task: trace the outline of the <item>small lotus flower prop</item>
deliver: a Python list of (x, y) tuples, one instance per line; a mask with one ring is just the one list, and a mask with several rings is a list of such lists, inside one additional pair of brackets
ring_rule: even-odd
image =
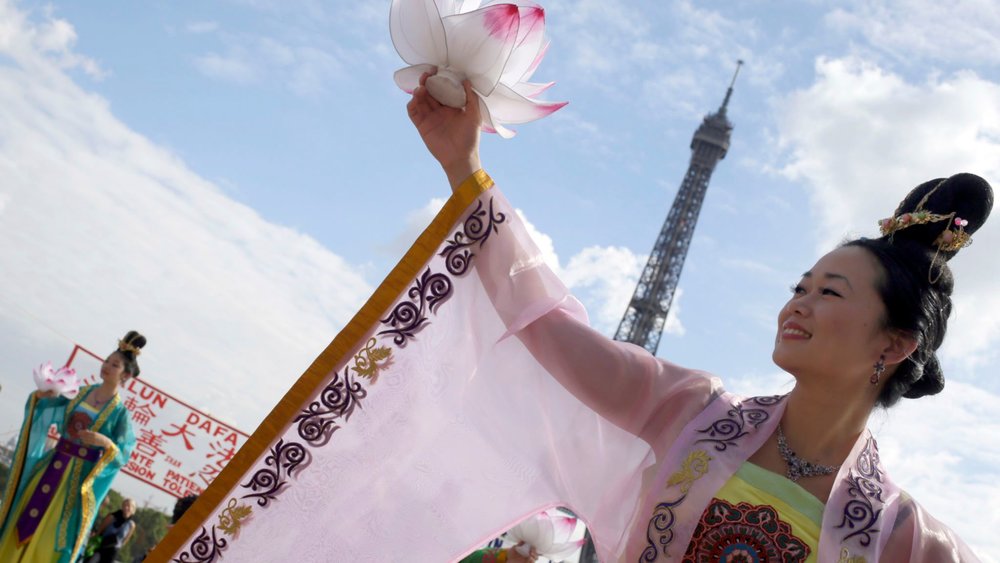
[(557, 512), (546, 511), (539, 513), (524, 521), (508, 531), (507, 536), (508, 540), (524, 543), (516, 548), (522, 555), (527, 556), (533, 547), (539, 556), (554, 560), (560, 560), (571, 555), (583, 545), (585, 539), (570, 540), (577, 526), (577, 519), (565, 516)]
[(70, 399), (74, 398), (78, 393), (81, 382), (74, 369), (66, 367), (62, 367), (57, 370), (52, 369), (51, 362), (46, 362), (34, 370), (33, 375), (38, 390), (43, 391), (54, 391), (58, 394)]
[(393, 0), (390, 9), (390, 34), (397, 52), (409, 66), (395, 72), (394, 79), (399, 87), (409, 93), (417, 89), (421, 74), (438, 71), (425, 82), (429, 93), (442, 104), (457, 108), (465, 107), (467, 101), (461, 81), (468, 79), (477, 95), (482, 117), (482, 129), (508, 139), (516, 133), (503, 125), (525, 123), (545, 117), (564, 106), (568, 102), (548, 102), (534, 99), (555, 83), (528, 83), (549, 45), (544, 36), (544, 9), (528, 0)]

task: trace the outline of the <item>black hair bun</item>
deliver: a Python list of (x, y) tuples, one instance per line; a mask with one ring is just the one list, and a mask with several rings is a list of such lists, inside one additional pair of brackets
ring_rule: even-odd
[(141, 349), (147, 344), (147, 339), (143, 335), (138, 332), (133, 330), (128, 332), (122, 339), (122, 342), (137, 349)]
[[(964, 227), (965, 232), (971, 235), (983, 225), (991, 212), (993, 204), (993, 190), (986, 180), (974, 174), (968, 173), (960, 173), (947, 178), (939, 178), (922, 183), (909, 192), (897, 208), (894, 217), (920, 210), (935, 214), (944, 215), (954, 214), (954, 218), (969, 222)], [(944, 230), (951, 226), (939, 221), (911, 226), (897, 230), (890, 235), (895, 239), (901, 238), (914, 241), (937, 251), (935, 242)], [(940, 255), (949, 260), (958, 250), (941, 250)]]
[(915, 399), (940, 393), (944, 388), (945, 383), (944, 376), (937, 358), (935, 354), (931, 354), (931, 356), (920, 370), (916, 370), (918, 377), (902, 394), (904, 398)]

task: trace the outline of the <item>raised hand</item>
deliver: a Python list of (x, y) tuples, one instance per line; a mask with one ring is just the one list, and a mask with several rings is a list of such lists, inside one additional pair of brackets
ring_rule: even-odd
[(114, 443), (105, 435), (95, 432), (87, 430), (81, 430), (78, 435), (81, 442), (90, 446), (107, 448)]
[(441, 104), (430, 95), (425, 85), (429, 73), (420, 77), (420, 86), (414, 90), (413, 95), (407, 106), (409, 116), (429, 151), (440, 162), (454, 190), (462, 181), (481, 167), (479, 158), (480, 114), (478, 96), (473, 90), (470, 81), (463, 82), (468, 102), (465, 108), (461, 109), (450, 108)]

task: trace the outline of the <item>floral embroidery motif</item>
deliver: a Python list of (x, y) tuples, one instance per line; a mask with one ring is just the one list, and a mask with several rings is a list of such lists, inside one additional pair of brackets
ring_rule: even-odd
[(708, 472), (709, 463), (712, 459), (705, 450), (694, 450), (688, 454), (681, 464), (681, 469), (674, 473), (668, 478), (667, 487), (678, 485), (682, 494), (678, 499), (658, 504), (654, 510), (654, 514), (647, 526), (647, 545), (642, 554), (640, 560), (646, 562), (655, 561), (661, 550), (666, 556), (666, 548), (672, 542), (674, 533), (672, 529), (676, 519), (673, 509), (686, 499), (687, 494), (694, 483)]
[(782, 400), (784, 396), (773, 396), (769, 397), (754, 397), (736, 404), (727, 413), (726, 417), (717, 420), (707, 427), (697, 432), (708, 435), (708, 437), (697, 440), (696, 443), (707, 442), (713, 443), (716, 450), (721, 452), (726, 450), (729, 446), (735, 446), (737, 440), (747, 435), (750, 431), (748, 426), (757, 427), (769, 418), (769, 411), (765, 408), (745, 408), (745, 403), (751, 403), (764, 407), (773, 406)]
[(483, 209), (483, 202), (479, 199), (477, 207), (466, 219), (462, 230), (457, 231), (453, 238), (447, 241), (445, 246), (439, 256), (445, 257), (445, 264), (447, 269), (452, 275), (460, 276), (467, 272), (474, 254), (468, 249), (477, 242), (481, 248), (492, 233), (498, 231), (498, 225), (507, 220), (504, 213), (494, 213), (493, 198), (490, 198), (488, 212)]
[(695, 481), (708, 472), (709, 462), (713, 459), (703, 450), (695, 450), (690, 453), (682, 463), (682, 468), (670, 476), (667, 482), (667, 486), (680, 485), (681, 492), (686, 495)]
[(347, 421), (356, 408), (360, 408), (360, 401), (367, 396), (367, 391), (358, 381), (350, 379), (349, 370), (345, 369), (342, 377), (335, 372), (333, 380), (325, 387), (321, 393), (318, 401), (314, 401), (292, 421), (298, 424), (297, 433), (312, 446), (321, 446), (326, 444), (334, 432), (341, 427), (336, 424), (338, 419)]
[(848, 496), (853, 497), (845, 504), (842, 522), (836, 527), (840, 529), (845, 528), (852, 531), (844, 536), (843, 541), (847, 541), (857, 535), (862, 546), (868, 547), (872, 540), (872, 534), (880, 531), (875, 527), (882, 512), (883, 475), (879, 467), (879, 457), (876, 441), (870, 436), (858, 457), (855, 466), (851, 468), (845, 478)]
[(367, 344), (358, 354), (354, 356), (355, 362), (351, 369), (360, 377), (369, 379), (372, 384), (376, 383), (380, 371), (391, 365), (391, 358), (392, 352), (390, 348), (386, 346), (375, 346), (376, 342), (376, 338), (372, 337)]
[(738, 563), (778, 562), (793, 563), (805, 561), (811, 551), (808, 545), (793, 535), (790, 525), (780, 519), (773, 507), (742, 502), (735, 505), (720, 499), (714, 499), (708, 506), (695, 530), (683, 560), (684, 563)]
[[(282, 489), (299, 465), (306, 461), (308, 454), (307, 450), (299, 443), (279, 440), (275, 446), (271, 448), (270, 454), (265, 460), (266, 467), (259, 470), (255, 473), (249, 482), (241, 485), (242, 488), (248, 488), (255, 492), (246, 494), (241, 498), (256, 498), (259, 506), (266, 507), (270, 501), (276, 498), (276, 494)], [(269, 469), (272, 465), (274, 469)]]
[(866, 557), (861, 556), (851, 556), (849, 551), (845, 546), (841, 551), (837, 563), (867, 563)]
[(247, 505), (240, 505), (235, 497), (231, 498), (227, 506), (219, 515), (219, 523), (218, 527), (226, 536), (237, 536), (242, 525), (242, 521), (250, 517), (252, 513), (252, 507)]

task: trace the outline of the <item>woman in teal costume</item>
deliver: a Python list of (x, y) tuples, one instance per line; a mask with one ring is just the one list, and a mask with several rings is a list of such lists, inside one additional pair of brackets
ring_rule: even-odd
[[(0, 562), (49, 562), (70, 563), (75, 561), (86, 539), (100, 505), (119, 471), (127, 462), (135, 444), (128, 411), (121, 400), (118, 390), (125, 381), (140, 374), (136, 358), (147, 341), (144, 336), (131, 330), (103, 363), (101, 369), (102, 384), (85, 387), (71, 400), (50, 393), (32, 392), (27, 401), (24, 420), (11, 465), (11, 472), (0, 507)], [(61, 437), (56, 447), (46, 451), (45, 444), (49, 426), (56, 425)]]

